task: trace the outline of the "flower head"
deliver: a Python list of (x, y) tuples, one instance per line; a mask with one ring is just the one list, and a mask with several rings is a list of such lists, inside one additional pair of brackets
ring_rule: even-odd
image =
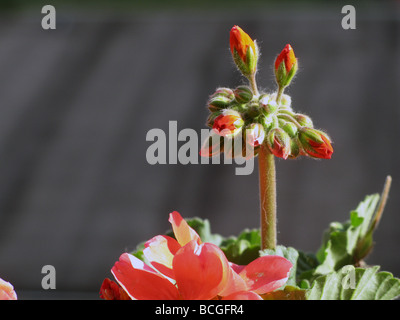
[(242, 73), (246, 76), (253, 74), (256, 70), (257, 61), (258, 57), (258, 49), (255, 42), (251, 39), (249, 35), (242, 30), (239, 26), (234, 26), (230, 32), (230, 47), (232, 55), (237, 66)]
[(118, 289), (123, 289), (131, 299), (143, 299), (147, 300), (168, 299), (176, 300), (181, 299), (193, 300), (200, 299), (261, 299), (260, 295), (278, 289), (287, 281), (292, 264), (283, 257), (275, 256), (264, 256), (257, 259), (246, 266), (241, 266), (230, 263), (220, 248), (212, 243), (203, 243), (198, 235), (177, 212), (172, 212), (169, 219), (174, 232), (175, 238), (159, 235), (146, 242), (143, 253), (150, 266), (129, 253), (122, 254), (111, 270), (120, 287), (116, 288), (106, 280), (102, 296), (104, 298), (122, 296)]

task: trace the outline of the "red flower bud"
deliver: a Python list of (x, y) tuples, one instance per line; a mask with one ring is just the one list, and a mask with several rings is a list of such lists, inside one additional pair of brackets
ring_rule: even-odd
[(276, 59), (275, 64), (275, 70), (277, 70), (282, 62), (286, 63), (285, 64), (286, 70), (288, 72), (290, 72), (293, 66), (296, 62), (297, 60), (294, 54), (294, 52), (290, 44), (287, 44), (285, 47)]
[(273, 128), (269, 133), (267, 139), (267, 144), (269, 148), (269, 150), (276, 156), (285, 159), (287, 159), (290, 154), (291, 150), (291, 140), (289, 136), (283, 129), (279, 128)]
[(299, 130), (299, 139), (306, 154), (314, 158), (330, 159), (333, 152), (333, 148), (332, 148), (330, 139), (328, 138), (326, 134), (320, 131), (308, 127), (304, 127)]
[(257, 58), (258, 54), (258, 50), (255, 43), (248, 34), (243, 31), (240, 27), (234, 26), (230, 32), (230, 47), (232, 55), (237, 66), (242, 73), (246, 76), (248, 76), (256, 71)]
[(245, 132), (246, 136), (246, 142), (250, 145), (254, 147), (260, 146), (263, 142), (265, 137), (265, 132), (264, 128), (261, 124), (257, 123), (253, 123), (247, 128)]
[(275, 61), (275, 72), (276, 78), (278, 85), (282, 87), (286, 87), (290, 82), (294, 76), (297, 70), (297, 59), (291, 46), (288, 43), (278, 56)]
[(241, 116), (239, 112), (232, 110), (226, 109), (224, 110), (223, 110), (222, 114), (215, 118), (213, 128), (214, 132), (222, 136), (229, 136), (233, 135), (239, 131), (242, 127), (244, 123), (243, 118), (242, 120)]

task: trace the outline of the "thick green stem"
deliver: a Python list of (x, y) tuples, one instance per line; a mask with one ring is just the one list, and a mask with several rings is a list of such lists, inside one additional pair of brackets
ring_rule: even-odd
[(276, 249), (276, 176), (274, 155), (271, 153), (266, 145), (261, 145), (258, 155), (259, 163), (259, 180), (260, 194), (261, 216), (261, 249)]

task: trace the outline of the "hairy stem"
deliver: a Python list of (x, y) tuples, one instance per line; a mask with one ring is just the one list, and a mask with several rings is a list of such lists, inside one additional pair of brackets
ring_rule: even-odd
[(282, 95), (284, 91), (284, 88), (286, 87), (280, 86), (279, 87), (276, 99), (277, 104), (279, 105)]
[(255, 76), (255, 72), (249, 76), (248, 79), (250, 83), (253, 93), (254, 96), (258, 96), (259, 94), (256, 82)]
[(259, 181), (260, 193), (261, 219), (260, 223), (261, 227), (261, 249), (276, 249), (276, 181), (275, 162), (274, 155), (271, 153), (266, 145), (262, 145), (258, 154), (259, 168)]

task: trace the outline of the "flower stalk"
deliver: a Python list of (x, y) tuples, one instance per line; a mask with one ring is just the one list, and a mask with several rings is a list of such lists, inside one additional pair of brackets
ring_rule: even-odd
[(260, 221), (261, 243), (261, 249), (275, 249), (277, 241), (276, 236), (276, 183), (276, 172), (274, 155), (269, 150), (267, 146), (264, 143), (260, 148), (258, 156), (259, 170), (260, 207)]

